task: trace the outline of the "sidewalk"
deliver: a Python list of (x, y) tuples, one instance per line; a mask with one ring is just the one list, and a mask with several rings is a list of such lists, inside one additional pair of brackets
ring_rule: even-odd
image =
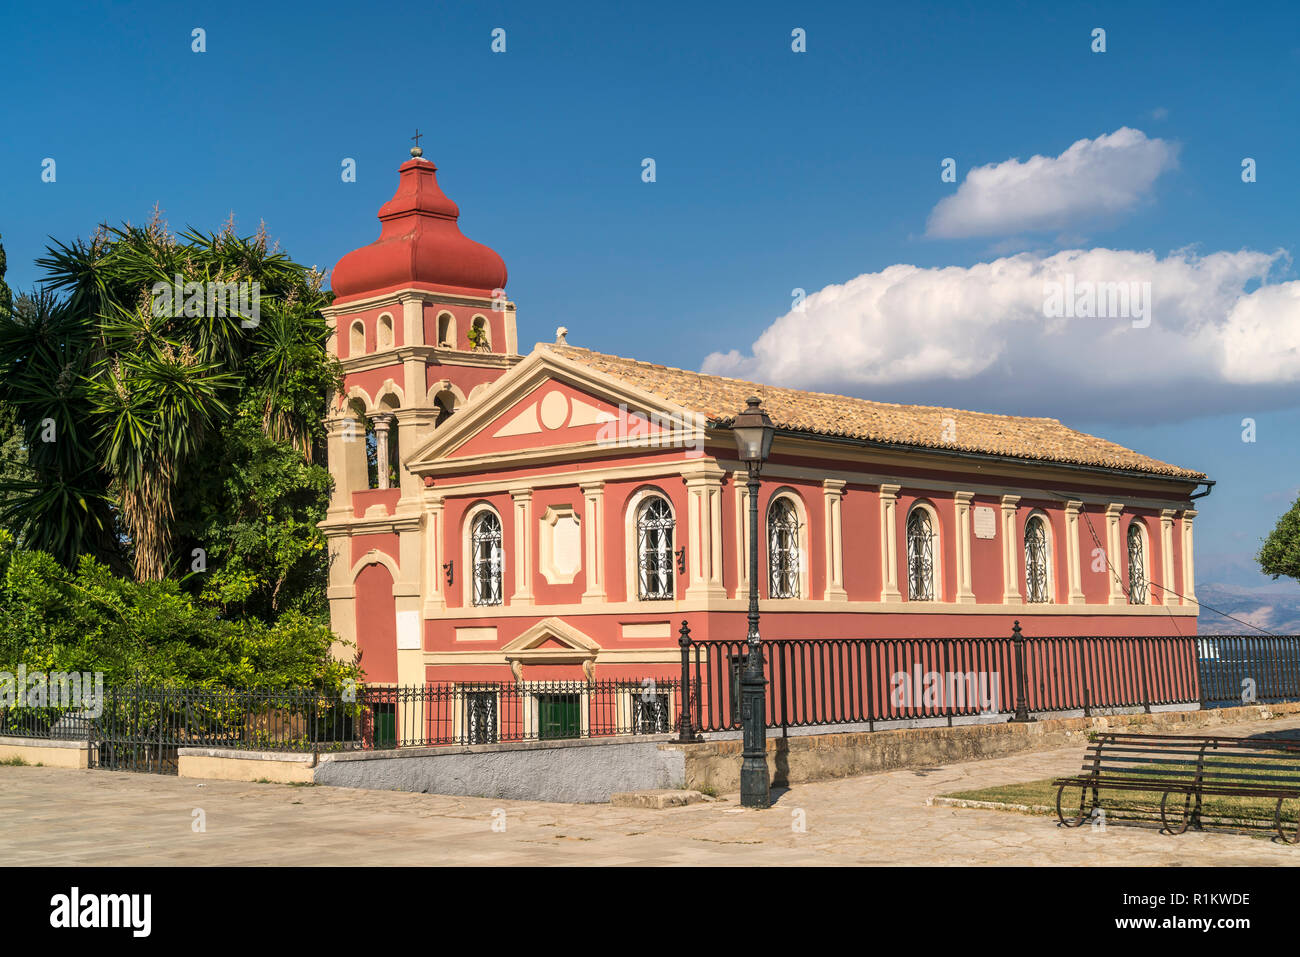
[[(943, 793), (1078, 771), (1082, 747), (802, 785), (778, 794), (774, 807), (761, 811), (740, 810), (735, 798), (663, 810), (551, 804), (333, 788), (194, 781), (155, 775), (0, 766), (0, 857), (7, 865), (367, 865), (390, 864), (487, 865), (754, 865), (1123, 865), (1300, 865), (1300, 848), (1233, 834), (1190, 834), (1174, 837), (1136, 828), (1061, 829), (1052, 818), (927, 806), (926, 799)], [(1300, 716), (1233, 726), (1232, 735), (1300, 730)], [(192, 830), (195, 808), (205, 815), (206, 832)]]

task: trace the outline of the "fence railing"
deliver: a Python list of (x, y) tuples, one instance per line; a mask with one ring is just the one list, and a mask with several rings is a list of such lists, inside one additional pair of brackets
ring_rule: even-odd
[(1198, 641), (1198, 658), (1203, 704), (1209, 706), (1233, 703), (1270, 702), (1300, 699), (1300, 636), (1199, 636)]
[[(87, 740), (96, 766), (174, 772), (180, 747), (197, 747), (321, 753), (419, 746), (469, 745), (570, 738), (678, 732), (681, 740), (693, 740), (699, 733), (739, 730), (738, 699), (748, 645), (742, 640), (694, 640), (685, 621), (680, 629), (680, 677), (526, 682), (441, 682), (415, 686), (358, 686), (354, 694), (108, 687), (95, 707), (0, 707), (0, 735)], [(1024, 636), (1017, 625), (1012, 635), (981, 638), (878, 638), (776, 639), (762, 641), (767, 726), (778, 729), (858, 724), (872, 731), (877, 723), (911, 719), (1038, 714), (1179, 705), (1215, 706), (1300, 700), (1300, 636)]]
[(93, 765), (113, 769), (175, 772), (180, 747), (196, 747), (320, 753), (418, 746), (462, 745), (636, 734), (663, 734), (674, 730), (679, 690), (676, 680), (647, 678), (642, 680), (438, 683), (415, 686), (358, 686), (353, 694), (326, 695), (308, 691), (274, 692), (110, 686), (92, 708), (0, 707), (0, 734), (37, 738), (78, 738), (89, 741)]
[[(880, 721), (1010, 714), (1022, 719), (1036, 713), (1142, 708), (1175, 705), (1213, 705), (1300, 699), (1300, 637), (1246, 638), (1235, 636), (1024, 636), (1017, 625), (1011, 636), (977, 638), (884, 638), (772, 639), (761, 642), (766, 690), (765, 716), (768, 728), (860, 724), (871, 730)], [(738, 696), (748, 648), (744, 640), (694, 640), (685, 621), (680, 636), (682, 682), (690, 688), (689, 708), (678, 723), (684, 741), (698, 733), (740, 729)]]

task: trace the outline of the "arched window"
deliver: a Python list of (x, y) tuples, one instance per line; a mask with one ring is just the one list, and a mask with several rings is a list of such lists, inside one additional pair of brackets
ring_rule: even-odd
[(350, 326), (350, 334), (349, 357), (355, 357), (365, 353), (365, 331), (364, 324), (361, 320), (357, 320)]
[(435, 427), (440, 425), (448, 419), (455, 411), (455, 398), (454, 394), (448, 391), (444, 391), (435, 395), (434, 404), (436, 410), (435, 423)]
[(656, 495), (648, 498), (638, 507), (636, 523), (638, 558), (638, 597), (642, 600), (668, 600), (674, 598), (674, 554), (673, 549), (675, 520), (668, 500)]
[(377, 329), (377, 349), (390, 349), (393, 345), (393, 319), (391, 315), (383, 314), (378, 318)]
[(502, 549), (502, 532), (500, 520), (494, 512), (485, 511), (474, 519), (471, 527), (472, 603), (477, 606), (502, 605), (503, 558)]
[(927, 509), (918, 506), (911, 511), (907, 523), (908, 599), (914, 601), (935, 601), (934, 531), (931, 516)]
[(1026, 600), (1031, 603), (1045, 603), (1051, 601), (1049, 582), (1049, 550), (1046, 523), (1042, 516), (1031, 516), (1026, 523), (1024, 535)]
[(449, 312), (444, 312), (438, 315), (437, 324), (437, 346), (441, 348), (455, 348), (455, 319)]
[(380, 488), (379, 473), (378, 441), (373, 419), (367, 415), (364, 419), (365, 435), (365, 449), (367, 468), (367, 489), (376, 489)]
[(773, 499), (768, 509), (768, 520), (769, 598), (800, 598), (800, 532), (799, 515), (795, 504), (787, 497), (782, 496)]
[(1145, 541), (1141, 525), (1135, 521), (1130, 525), (1127, 538), (1128, 552), (1129, 604), (1147, 604), (1147, 586), (1145, 572)]
[(476, 351), (491, 351), (490, 334), (485, 317), (478, 316), (473, 319), (468, 336), (472, 348)]

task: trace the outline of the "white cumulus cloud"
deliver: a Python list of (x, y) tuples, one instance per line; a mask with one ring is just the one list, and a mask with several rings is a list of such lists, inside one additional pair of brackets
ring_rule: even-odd
[[(877, 399), (1076, 418), (1139, 421), (1188, 417), (1215, 411), (1253, 411), (1300, 401), (1300, 281), (1269, 282), (1270, 273), (1288, 254), (1245, 250), (1199, 255), (1183, 249), (1161, 257), (1150, 251), (1095, 249), (1062, 251), (1049, 256), (1026, 253), (965, 267), (926, 268), (900, 264), (819, 290), (765, 329), (746, 356), (736, 350), (708, 355), (702, 371), (798, 388), (842, 392)], [(1134, 292), (1128, 315), (1088, 317), (1082, 290), (1115, 288), (1114, 283)], [(1069, 290), (1079, 308), (1064, 316), (1045, 308), (1053, 291)], [(1109, 301), (1102, 291), (1094, 315)]]
[(1177, 144), (1146, 136), (1141, 130), (1123, 127), (1112, 133), (1077, 141), (1057, 157), (1035, 156), (1023, 162), (1016, 158), (972, 169), (954, 194), (939, 201), (928, 218), (927, 235), (941, 238), (988, 236), (1062, 229), (1127, 212), (1142, 201), (1159, 175), (1177, 165)]

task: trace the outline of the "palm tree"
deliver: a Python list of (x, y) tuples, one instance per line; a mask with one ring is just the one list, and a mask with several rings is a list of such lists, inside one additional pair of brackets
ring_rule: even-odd
[[(82, 553), (129, 556), (138, 580), (165, 578), (173, 564), (174, 494), (187, 469), (241, 402), (256, 403), (267, 436), (295, 445), (309, 460), (320, 441), (327, 394), (339, 385), (338, 365), (324, 354), (329, 328), (319, 311), (329, 300), (319, 276), (268, 245), (264, 229), (252, 237), (236, 237), (231, 223), (220, 233), (184, 232), (178, 242), (156, 212), (147, 226), (100, 227), (89, 242), (54, 243), (36, 264), (45, 270), (48, 284), (22, 316), (0, 316), (0, 401), (12, 402), (27, 432), (29, 457), (38, 480), (11, 488), (14, 496), (0, 518), (13, 518), (26, 545), (44, 548), (69, 565)], [(260, 320), (254, 324), (234, 310), (211, 309), (211, 294), (194, 315), (166, 296), (178, 278), (184, 283), (245, 284), (259, 293)], [(32, 443), (51, 419), (58, 437), (47, 449)]]
[(11, 313), (0, 318), (0, 399), (12, 408), (22, 428), (30, 478), (7, 478), (3, 483), (4, 503), (0, 518), (24, 546), (45, 551), (70, 566), (82, 552), (91, 552), (111, 559), (117, 551), (114, 518), (108, 493), (109, 476), (100, 466), (93, 443), (83, 427), (90, 417), (84, 378), (90, 366), (92, 336), (89, 327), (47, 291), (20, 297)]

